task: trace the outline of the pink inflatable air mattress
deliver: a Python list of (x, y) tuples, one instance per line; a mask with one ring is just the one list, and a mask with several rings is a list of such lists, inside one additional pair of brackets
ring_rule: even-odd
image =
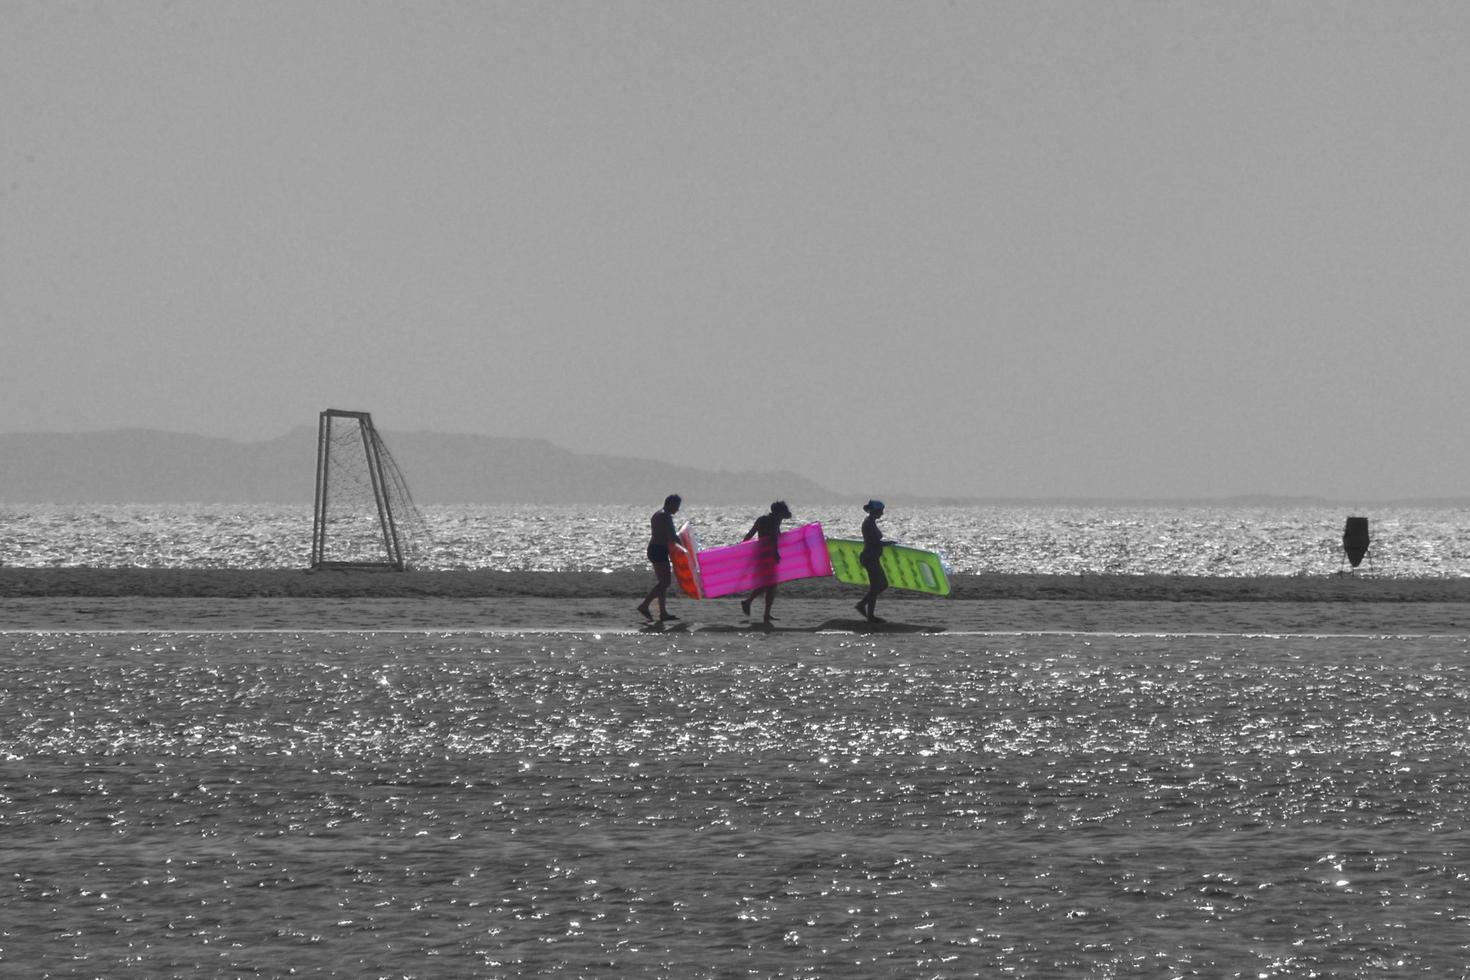
[(771, 560), (768, 546), (755, 539), (738, 544), (699, 551), (694, 566), (701, 598), (711, 598), (730, 595), (773, 584), (805, 578), (831, 576), (832, 564), (820, 523), (814, 522), (782, 532), (778, 537), (779, 563)]

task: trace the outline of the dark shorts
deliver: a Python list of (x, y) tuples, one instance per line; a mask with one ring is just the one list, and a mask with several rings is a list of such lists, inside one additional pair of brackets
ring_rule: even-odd
[(657, 565), (666, 565), (670, 563), (670, 555), (668, 547), (660, 544), (650, 543), (647, 549), (647, 556), (650, 563)]

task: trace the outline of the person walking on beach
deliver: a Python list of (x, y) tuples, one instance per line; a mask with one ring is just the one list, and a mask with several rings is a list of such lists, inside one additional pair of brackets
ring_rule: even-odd
[(651, 537), (647, 549), (647, 558), (654, 568), (656, 583), (645, 599), (637, 608), (645, 620), (654, 621), (650, 606), (656, 600), (658, 607), (658, 621), (662, 622), (679, 619), (666, 610), (666, 594), (672, 582), (671, 549), (682, 547), (678, 542), (673, 516), (680, 508), (682, 500), (678, 494), (672, 494), (665, 498), (663, 508), (653, 514), (651, 520)]
[(881, 623), (886, 621), (874, 614), (877, 597), (888, 588), (888, 581), (880, 561), (883, 547), (894, 542), (884, 540), (877, 523), (884, 516), (885, 506), (881, 500), (871, 499), (862, 508), (868, 514), (862, 524), (863, 549), (859, 557), (860, 563), (869, 576), (869, 589), (856, 605), (857, 610), (870, 622)]
[[(757, 518), (742, 541), (747, 541), (758, 535), (760, 546), (769, 548), (763, 559), (769, 562), (770, 575), (774, 578), (774, 565), (780, 562), (779, 546), (778, 542), (781, 522), (793, 516), (785, 501), (774, 501), (768, 513)], [(764, 595), (764, 623), (773, 623), (771, 609), (776, 593), (776, 583), (767, 585), (757, 588), (741, 603), (742, 611), (748, 616), (757, 597)]]

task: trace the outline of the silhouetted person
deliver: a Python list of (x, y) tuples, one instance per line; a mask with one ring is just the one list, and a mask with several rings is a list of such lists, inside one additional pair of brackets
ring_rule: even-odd
[[(763, 571), (768, 567), (772, 578), (775, 573), (774, 567), (780, 560), (778, 540), (781, 522), (792, 517), (791, 511), (785, 502), (779, 500), (772, 503), (769, 513), (758, 518), (742, 540), (747, 541), (757, 536), (762, 547), (762, 553)], [(742, 611), (749, 616), (754, 600), (764, 594), (764, 622), (769, 623), (773, 622), (771, 610), (777, 587), (774, 583), (755, 589), (741, 604)]]
[(654, 568), (656, 583), (643, 602), (637, 607), (640, 614), (649, 621), (654, 620), (649, 605), (657, 600), (660, 621), (677, 620), (677, 616), (667, 613), (666, 594), (672, 582), (671, 549), (682, 547), (678, 542), (673, 516), (680, 508), (682, 501), (680, 495), (672, 494), (665, 498), (663, 508), (651, 516), (651, 537), (647, 549), (647, 558)]
[(860, 554), (860, 563), (869, 576), (869, 589), (856, 605), (857, 610), (870, 622), (880, 623), (885, 621), (875, 615), (876, 598), (888, 588), (888, 580), (881, 566), (881, 557), (883, 546), (894, 543), (884, 540), (877, 523), (884, 515), (885, 506), (881, 500), (870, 500), (862, 507), (868, 513), (862, 524), (864, 548)]

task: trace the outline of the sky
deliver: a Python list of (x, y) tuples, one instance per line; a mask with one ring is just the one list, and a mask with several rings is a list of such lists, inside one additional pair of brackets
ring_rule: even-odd
[(1451, 2), (661, 2), (0, 2), (0, 432), (154, 428), (252, 441), (275, 438), (333, 408), (371, 411), (380, 429), (544, 438), (572, 451), (646, 458), (716, 470), (792, 470), (841, 492), (863, 495), (1170, 498), (1273, 494), (1363, 500), (1470, 495), (1470, 454), (1462, 444), (1470, 396), (1470, 4)]

